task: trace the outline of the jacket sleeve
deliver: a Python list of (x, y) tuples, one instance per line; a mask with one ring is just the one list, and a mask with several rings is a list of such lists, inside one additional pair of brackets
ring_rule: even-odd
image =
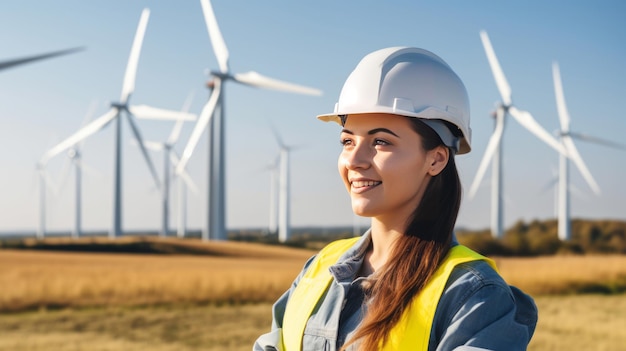
[(281, 344), (283, 319), (287, 303), (291, 294), (315, 257), (313, 255), (305, 264), (303, 268), (296, 278), (292, 283), (291, 287), (273, 304), (272, 311), (272, 315), (271, 332), (262, 335), (254, 342), (253, 351), (282, 351), (280, 347)]
[(537, 308), (532, 298), (516, 288), (508, 285), (493, 269), (483, 262), (474, 262), (456, 267), (440, 300), (431, 332), (429, 350), (446, 351), (452, 351), (505, 350), (509, 351), (526, 350), (535, 329), (537, 321)]

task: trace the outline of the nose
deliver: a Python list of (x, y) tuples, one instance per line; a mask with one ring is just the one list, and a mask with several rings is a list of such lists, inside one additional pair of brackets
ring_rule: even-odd
[(343, 150), (340, 156), (340, 163), (346, 168), (350, 170), (361, 169), (367, 169), (371, 164), (371, 150), (363, 143), (359, 143)]

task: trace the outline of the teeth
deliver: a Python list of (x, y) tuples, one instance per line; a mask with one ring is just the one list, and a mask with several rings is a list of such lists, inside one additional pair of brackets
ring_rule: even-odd
[(364, 187), (373, 186), (377, 185), (381, 183), (380, 181), (353, 181), (352, 184), (352, 186), (357, 188)]

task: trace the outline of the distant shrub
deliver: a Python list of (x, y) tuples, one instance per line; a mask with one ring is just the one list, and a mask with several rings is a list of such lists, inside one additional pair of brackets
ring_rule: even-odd
[(506, 230), (502, 238), (498, 239), (492, 237), (488, 229), (475, 231), (462, 230), (457, 232), (459, 242), (485, 255), (502, 256), (527, 256), (597, 254), (626, 254), (626, 222), (614, 220), (583, 220), (579, 219), (573, 220), (571, 225), (572, 237), (570, 241), (563, 241), (558, 238), (558, 222), (553, 219), (544, 221), (534, 220), (528, 223), (520, 220)]

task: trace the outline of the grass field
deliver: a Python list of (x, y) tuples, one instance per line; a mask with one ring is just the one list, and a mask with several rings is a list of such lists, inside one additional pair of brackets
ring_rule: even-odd
[[(23, 351), (47, 350), (60, 351), (80, 350), (107, 351), (119, 350), (132, 351), (148, 350), (165, 351), (220, 350), (249, 351), (256, 337), (268, 330), (271, 316), (269, 304), (225, 306), (171, 306), (136, 308), (106, 307), (108, 308), (33, 312), (14, 314), (0, 314), (0, 350)], [(585, 350), (590, 351), (623, 351), (626, 343), (626, 295), (572, 295), (559, 297), (541, 296), (535, 299), (541, 314), (538, 327), (528, 350), (535, 351)]]
[[(313, 251), (240, 243), (204, 243), (187, 240), (183, 242), (172, 239), (149, 239), (161, 247), (162, 252), (176, 252), (180, 254), (114, 254), (0, 249), (0, 350), (249, 350), (254, 339), (270, 327), (270, 305), (289, 285)], [(530, 350), (623, 350), (626, 338), (626, 256), (566, 256), (531, 258), (496, 258), (497, 263), (504, 278), (534, 296), (540, 309), (540, 320)], [(572, 295), (580, 292), (594, 294)], [(64, 244), (60, 238), (55, 244)]]

